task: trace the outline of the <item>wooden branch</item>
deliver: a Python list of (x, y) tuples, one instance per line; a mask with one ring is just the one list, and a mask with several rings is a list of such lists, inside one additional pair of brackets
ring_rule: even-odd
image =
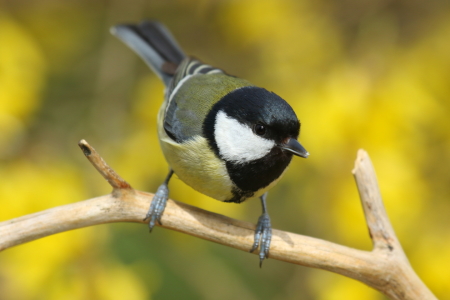
[(369, 231), (374, 247), (371, 253), (373, 256), (382, 266), (379, 273), (372, 273), (374, 281), (373, 287), (379, 290), (392, 299), (437, 299), (415, 273), (411, 267), (407, 258), (398, 240), (385, 210), (379, 188), (374, 168), (366, 151), (359, 149), (354, 168), (352, 172), (355, 178)]
[[(378, 290), (393, 299), (436, 299), (413, 271), (396, 237), (383, 206), (372, 164), (366, 152), (360, 149), (353, 173), (357, 183), (374, 248), (371, 252), (354, 249), (318, 239), (278, 230), (274, 230), (270, 252), (270, 258), (300, 265), (328, 270), (360, 281)], [(0, 223), (0, 250), (1, 250), (59, 232), (100, 224), (114, 222), (131, 222), (144, 223), (142, 220), (154, 195), (135, 190), (110, 168), (92, 147), (83, 139), (79, 144), (85, 155), (94, 166), (110, 184), (113, 188), (113, 192), (107, 195), (47, 210)], [(169, 200), (163, 215), (161, 226), (248, 252), (252, 245), (255, 225), (206, 211), (177, 201)]]

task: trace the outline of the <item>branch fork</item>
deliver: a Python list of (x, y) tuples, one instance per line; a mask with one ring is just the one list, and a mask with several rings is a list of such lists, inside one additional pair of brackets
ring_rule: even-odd
[[(392, 299), (436, 299), (412, 269), (388, 218), (381, 197), (374, 169), (367, 152), (359, 150), (353, 171), (373, 246), (373, 251), (362, 251), (314, 238), (274, 229), (269, 257), (275, 259), (295, 264), (327, 270), (358, 280), (379, 291)], [(53, 234), (78, 228), (113, 222), (131, 222), (144, 223), (143, 219), (154, 195), (135, 190), (111, 168), (107, 164), (92, 146), (82, 139), (79, 145), (85, 156), (114, 189), (110, 194), (24, 216), (0, 223), (0, 251), (27, 242)], [(157, 225), (248, 252), (252, 245), (255, 225), (247, 222), (236, 220), (169, 199), (161, 221), (162, 225)]]

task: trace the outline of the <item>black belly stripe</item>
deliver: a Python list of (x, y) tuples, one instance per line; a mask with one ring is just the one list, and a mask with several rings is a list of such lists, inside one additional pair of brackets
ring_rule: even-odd
[(233, 197), (233, 198), (226, 200), (223, 202), (232, 203), (241, 203), (245, 201), (246, 199), (251, 198), (254, 194), (254, 192), (245, 192), (236, 187), (234, 187), (232, 191)]

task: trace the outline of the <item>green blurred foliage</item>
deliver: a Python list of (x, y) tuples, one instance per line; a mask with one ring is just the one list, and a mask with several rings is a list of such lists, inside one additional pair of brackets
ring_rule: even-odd
[[(445, 0), (420, 1), (388, 0), (359, 1), (301, 0), (189, 1), (185, 0), (155, 1), (101, 1), (11, 0), (0, 3), (0, 221), (108, 193), (109, 187), (83, 157), (76, 144), (81, 137), (87, 139), (122, 176), (138, 189), (154, 192), (168, 171), (156, 138), (156, 112), (162, 100), (163, 85), (133, 53), (108, 33), (109, 27), (119, 22), (137, 22), (143, 18), (159, 19), (171, 29), (185, 50), (209, 63), (275, 92), (292, 104), (302, 122), (301, 142), (312, 154), (307, 160), (295, 159), (285, 176), (269, 195), (269, 208), (275, 228), (313, 236), (369, 251), (371, 246), (351, 171), (357, 149), (366, 148), (373, 160), (388, 213), (413, 267), (439, 299), (450, 299), (450, 192), (448, 167), (450, 163), (450, 3)], [(0, 254), (0, 299), (325, 299), (385, 299), (381, 294), (353, 280), (331, 273), (269, 260), (259, 270), (256, 256), (177, 233), (156, 228), (150, 236), (145, 226), (134, 224), (111, 224), (62, 233), (10, 249)], [(225, 204), (202, 196), (176, 179), (171, 182), (171, 197), (222, 214), (255, 222), (260, 212), (259, 201), (250, 201), (241, 205)]]

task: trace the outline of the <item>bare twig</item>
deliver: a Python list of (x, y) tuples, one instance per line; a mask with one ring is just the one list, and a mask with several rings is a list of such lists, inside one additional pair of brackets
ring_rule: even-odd
[(131, 190), (132, 188), (129, 183), (128, 183), (123, 179), (111, 168), (109, 166), (92, 146), (90, 146), (83, 138), (78, 144), (81, 149), (86, 157), (102, 176), (107, 180), (114, 190), (120, 189), (124, 189)]
[[(353, 172), (359, 189), (370, 233), (374, 243), (374, 250), (370, 252), (350, 248), (322, 240), (274, 229), (269, 257), (291, 263), (327, 270), (356, 279), (378, 290), (393, 299), (436, 299), (411, 268), (390, 224), (383, 206), (372, 164), (366, 152), (360, 149)], [(132, 222), (143, 223), (142, 219), (146, 213), (153, 195), (135, 190), (111, 169), (87, 142), (83, 140), (79, 144), (86, 156), (94, 166), (108, 181), (113, 188), (113, 193), (84, 201), (54, 208), (0, 223), (0, 250), (63, 231), (110, 222)], [(236, 220), (169, 199), (162, 218), (163, 227), (181, 232), (242, 250), (247, 251), (252, 247), (255, 224)]]
[(374, 168), (367, 153), (363, 150), (359, 150), (357, 156), (355, 163), (355, 168), (351, 171), (355, 177), (356, 182), (360, 195), (361, 202), (364, 212), (370, 235), (374, 245), (374, 249), (389, 249), (391, 252), (394, 248), (401, 248), (394, 231), (387, 216), (382, 200)]

